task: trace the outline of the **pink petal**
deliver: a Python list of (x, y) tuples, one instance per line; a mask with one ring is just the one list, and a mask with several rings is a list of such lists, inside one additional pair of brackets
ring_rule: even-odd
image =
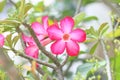
[(45, 46), (51, 42), (53, 41), (49, 38), (47, 38), (43, 40), (42, 39), (41, 43), (44, 47)]
[(39, 41), (43, 40), (46, 36), (47, 37), (48, 36), (40, 35), (36, 35)]
[(51, 38), (49, 39), (56, 40), (61, 39), (63, 34), (63, 32), (57, 27), (59, 26), (53, 25), (47, 29), (49, 37)]
[(0, 35), (0, 47), (3, 47), (4, 43), (4, 39), (5, 39), (3, 35), (1, 33)]
[(73, 21), (72, 17), (66, 17), (60, 21), (60, 25), (64, 33), (70, 33), (74, 25), (74, 19)]
[(69, 40), (66, 44), (66, 50), (69, 56), (77, 56), (79, 52), (79, 45), (75, 42), (71, 40)]
[(42, 18), (42, 22), (45, 30), (47, 30), (48, 26), (48, 16), (43, 16)]
[(70, 33), (71, 39), (79, 42), (82, 42), (86, 40), (86, 35), (85, 31), (84, 31), (81, 29), (77, 29), (75, 30), (74, 30)]
[(38, 51), (39, 51), (37, 47), (38, 46), (29, 46), (25, 48), (25, 51), (26, 55), (36, 58), (38, 57)]
[(58, 55), (58, 54), (62, 54), (64, 52), (65, 48), (65, 42), (61, 41), (63, 40), (59, 40), (55, 42), (51, 45), (51, 49), (52, 53)]
[(36, 34), (45, 34), (46, 32), (43, 26), (38, 22), (33, 22), (31, 26), (33, 30), (34, 30)]
[(32, 37), (27, 36), (23, 34), (22, 37), (23, 41), (27, 43), (29, 44), (27, 45), (34, 45), (35, 43)]

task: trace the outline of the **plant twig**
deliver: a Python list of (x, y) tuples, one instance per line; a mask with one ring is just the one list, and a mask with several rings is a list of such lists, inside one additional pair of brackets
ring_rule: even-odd
[[(37, 68), (37, 70), (40, 74), (44, 76), (45, 74), (45, 73), (40, 66)], [(49, 76), (47, 76), (47, 80), (54, 80)]]
[[(12, 62), (12, 61), (7, 54), (6, 55), (1, 47), (0, 50), (0, 61), (3, 63), (0, 63), (3, 68), (6, 72), (10, 80), (24, 80), (24, 78), (19, 74), (18, 70), (17, 70)], [(13, 76), (13, 74), (14, 74), (14, 75)]]
[(60, 66), (60, 64), (56, 57), (53, 56), (50, 52), (46, 51), (44, 47), (42, 46), (34, 32), (31, 28), (31, 26), (25, 23), (23, 23), (24, 26), (28, 28), (29, 31), (37, 45), (40, 50), (48, 57), (50, 58), (48, 59), (50, 59), (57, 65), (55, 66)]
[(65, 59), (61, 65), (62, 68), (65, 64), (66, 64), (69, 57), (68, 54)]
[(40, 64), (44, 65), (53, 69), (56, 69), (54, 66), (45, 62), (43, 62), (35, 58), (25, 55), (25, 54), (18, 51), (14, 49), (10, 49), (16, 54), (19, 53), (19, 57), (20, 56), (24, 58), (29, 60), (33, 60)]
[(83, 0), (78, 0), (78, 3), (76, 9), (74, 16), (79, 13), (82, 1)]
[(106, 63), (106, 68), (107, 72), (108, 80), (112, 80), (112, 75), (111, 71), (110, 62), (109, 58), (107, 54), (107, 50), (104, 42), (101, 38), (100, 42), (102, 46), (103, 50), (103, 53), (105, 57)]

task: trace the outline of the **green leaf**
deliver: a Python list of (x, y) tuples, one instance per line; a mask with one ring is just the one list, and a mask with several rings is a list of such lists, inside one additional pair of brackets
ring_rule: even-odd
[(74, 17), (75, 23), (75, 25), (77, 25), (82, 21), (83, 21), (86, 15), (84, 12), (82, 12), (78, 14)]
[(22, 23), (16, 20), (12, 20), (6, 19), (4, 20), (0, 20), (0, 25), (3, 24), (15, 24), (15, 25), (19, 23)]
[(84, 18), (84, 21), (89, 21), (93, 20), (97, 20), (99, 19), (95, 16), (91, 16)]
[(29, 3), (25, 4), (24, 16), (33, 6), (33, 5)]
[(105, 23), (101, 24), (101, 25), (98, 30), (99, 33), (101, 33), (101, 31), (105, 28), (108, 23)]
[(21, 4), (20, 4), (18, 17), (21, 19), (24, 17), (25, 5), (25, 0), (21, 0)]
[[(111, 59), (112, 65), (113, 67), (115, 63), (115, 65), (116, 65), (114, 69), (114, 78), (115, 76), (116, 80), (120, 80), (120, 53), (119, 51), (119, 55), (118, 55), (115, 57)], [(113, 61), (116, 60), (115, 62)], [(114, 60), (114, 58), (115, 58), (115, 59)]]
[(6, 0), (0, 0), (0, 12), (2, 12), (2, 10), (3, 10), (6, 3)]
[(13, 47), (14, 47), (20, 38), (20, 35), (16, 36), (15, 36), (12, 41)]
[(43, 75), (45, 76), (42, 77), (42, 80), (47, 80), (48, 74), (47, 73)]
[[(113, 33), (113, 31), (108, 33), (109, 34), (104, 35), (109, 38), (118, 37), (120, 36), (120, 29), (116, 29)], [(114, 37), (113, 35), (114, 33)]]
[(90, 54), (93, 54), (95, 51), (99, 43), (100, 42), (96, 42), (92, 47), (90, 50)]
[(95, 63), (85, 63), (85, 64), (78, 66), (77, 71), (78, 74), (79, 72), (82, 76), (86, 77), (88, 72), (93, 68), (94, 64)]
[(93, 39), (97, 39), (98, 37), (98, 32), (92, 27), (90, 27), (90, 28), (86, 30), (87, 36), (88, 37)]
[(8, 34), (10, 35), (7, 35), (6, 40), (8, 44), (9, 47), (12, 48), (12, 34)]

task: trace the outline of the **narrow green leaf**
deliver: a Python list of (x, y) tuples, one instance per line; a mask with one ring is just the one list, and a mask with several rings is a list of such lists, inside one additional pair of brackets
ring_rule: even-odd
[(25, 0), (21, 0), (21, 3), (19, 9), (19, 18), (25, 17), (24, 16), (25, 4)]
[[(116, 29), (113, 33), (113, 31), (108, 33), (109, 34), (104, 35), (109, 38), (118, 37), (120, 36), (120, 29)], [(114, 37), (113, 35), (114, 33)]]
[(9, 47), (12, 48), (12, 34), (8, 34), (10, 35), (7, 35), (6, 39)]
[(84, 18), (84, 21), (89, 21), (93, 20), (97, 20), (99, 19), (95, 16), (91, 16)]
[(95, 51), (99, 43), (100, 42), (98, 42), (94, 44), (90, 50), (90, 54), (93, 54)]
[(3, 24), (16, 24), (20, 23), (20, 22), (16, 20), (12, 20), (6, 19), (4, 20), (0, 20), (0, 25)]
[(109, 28), (109, 26), (107, 26), (102, 30), (100, 35), (102, 35), (107, 32), (107, 31)]
[(78, 25), (83, 19), (84, 21), (84, 19), (86, 15), (84, 12), (82, 12), (78, 14), (74, 17), (75, 23), (75, 25)]
[(24, 16), (33, 6), (33, 5), (29, 3), (25, 4)]
[(99, 33), (105, 28), (108, 23), (105, 23), (101, 24), (101, 25), (98, 30)]
[(42, 80), (47, 80), (48, 74), (47, 73), (43, 75), (45, 76), (42, 77)]
[(13, 47), (14, 47), (20, 38), (20, 35), (16, 36), (15, 36), (12, 41)]

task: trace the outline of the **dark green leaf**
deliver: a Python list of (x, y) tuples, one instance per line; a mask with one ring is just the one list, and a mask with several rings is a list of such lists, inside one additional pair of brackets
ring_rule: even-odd
[(95, 51), (99, 43), (100, 42), (98, 42), (94, 44), (90, 50), (90, 54), (93, 54)]

